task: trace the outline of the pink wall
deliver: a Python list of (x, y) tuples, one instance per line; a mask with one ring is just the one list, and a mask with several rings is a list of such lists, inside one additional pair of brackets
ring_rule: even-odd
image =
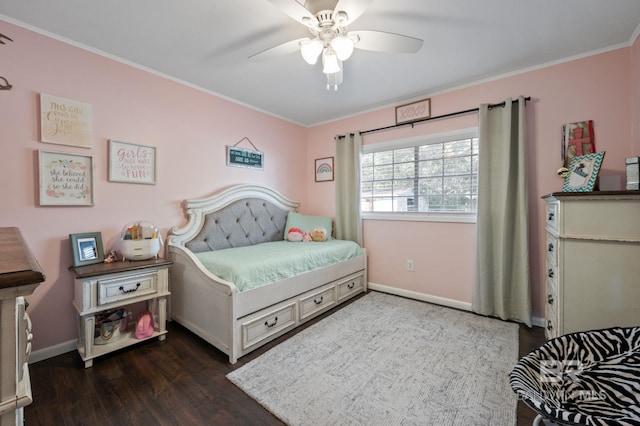
[(638, 37), (633, 45), (631, 49), (631, 75), (635, 78), (632, 78), (632, 89), (631, 87), (632, 101), (631, 107), (632, 115), (632, 145), (631, 156), (640, 156), (640, 76), (640, 37)]
[[(165, 236), (170, 227), (187, 223), (181, 208), (182, 199), (206, 196), (224, 187), (238, 183), (259, 183), (268, 185), (303, 203), (302, 210), (306, 209), (306, 188), (303, 180), (309, 165), (292, 161), (288, 158), (306, 158), (306, 129), (205, 93), (0, 21), (0, 32), (15, 40), (3, 46), (0, 72), (13, 86), (13, 90), (0, 92), (0, 115), (2, 122), (0, 137), (0, 179), (3, 183), (0, 226), (19, 226), (48, 278), (29, 299), (34, 329), (34, 351), (76, 339), (75, 311), (71, 306), (73, 279), (67, 268), (72, 262), (68, 234), (101, 231), (106, 251), (117, 242), (122, 227), (130, 221), (141, 219), (150, 221), (160, 228)], [(37, 150), (61, 151), (94, 156), (95, 205), (91, 207), (40, 207), (37, 202), (38, 184)], [(39, 93), (45, 93), (92, 104), (93, 147), (89, 149), (39, 142)], [(158, 155), (156, 186), (108, 182), (107, 177), (107, 148), (109, 139), (156, 146)], [(265, 155), (265, 171), (226, 167), (225, 162), (225, 145), (232, 145), (247, 136)]]
[[(521, 95), (533, 97), (527, 108), (528, 161), (530, 218), (530, 244), (534, 310), (536, 316), (543, 317), (544, 279), (541, 272), (544, 267), (544, 203), (540, 197), (548, 193), (561, 190), (562, 180), (555, 173), (560, 166), (560, 130), (563, 123), (591, 119), (595, 121), (596, 149), (606, 152), (602, 176), (622, 177), (621, 184), (624, 188), (624, 159), (631, 154), (631, 133), (630, 94), (632, 65), (630, 48), (624, 48), (610, 52), (432, 96), (432, 116), (473, 108), (482, 103), (500, 102), (506, 98)], [(475, 263), (475, 224), (378, 221), (364, 221), (364, 244), (369, 252), (369, 282), (465, 302), (471, 302)], [(394, 124), (394, 107), (383, 109), (309, 129), (309, 158), (334, 155), (333, 135), (351, 131), (372, 129)], [(365, 135), (364, 144), (418, 135), (436, 133), (477, 125), (477, 114), (430, 122), (410, 127)], [(317, 196), (309, 199), (309, 209), (330, 212), (334, 209), (334, 194), (332, 185), (316, 184), (313, 191)], [(406, 272), (406, 259), (414, 260), (415, 272)], [(638, 62), (634, 76), (638, 76)]]
[[(150, 220), (166, 234), (170, 227), (186, 223), (180, 205), (182, 199), (205, 196), (232, 184), (250, 182), (266, 184), (303, 203), (301, 211), (319, 214), (334, 215), (334, 183), (314, 183), (313, 159), (335, 154), (333, 135), (394, 124), (394, 107), (387, 108), (307, 129), (0, 21), (0, 31), (15, 40), (2, 47), (3, 60), (0, 72), (15, 88), (1, 92), (0, 115), (2, 119), (0, 177), (3, 183), (1, 226), (19, 226), (48, 277), (29, 300), (35, 332), (34, 350), (75, 340), (75, 313), (70, 302), (72, 298), (72, 277), (67, 268), (72, 263), (67, 234), (100, 231), (107, 251), (116, 243), (122, 226), (135, 219)], [(528, 107), (529, 169), (532, 270), (535, 315), (542, 316), (544, 240), (542, 195), (561, 189), (562, 181), (554, 175), (559, 166), (560, 124), (592, 118), (595, 123), (597, 149), (607, 151), (602, 175), (623, 176), (625, 156), (640, 155), (640, 42), (634, 46), (547, 68), (432, 96), (432, 116), (441, 115), (522, 94), (534, 98)], [(375, 283), (456, 300), (470, 302), (474, 272), (475, 224), (368, 221), (364, 225), (365, 245), (369, 251), (369, 280)], [(38, 188), (37, 153), (39, 149), (93, 155), (95, 164), (95, 207), (39, 207), (37, 201)], [(39, 92), (92, 104), (93, 149), (39, 143)], [(158, 150), (158, 181), (155, 186), (107, 182), (107, 140), (113, 139), (155, 146)], [(367, 135), (363, 142), (370, 143), (475, 126), (478, 117), (471, 115)], [(265, 171), (225, 167), (224, 148), (247, 136), (265, 155)], [(414, 259), (415, 272), (406, 272), (405, 259)], [(305, 157), (307, 161), (293, 162), (288, 159)]]

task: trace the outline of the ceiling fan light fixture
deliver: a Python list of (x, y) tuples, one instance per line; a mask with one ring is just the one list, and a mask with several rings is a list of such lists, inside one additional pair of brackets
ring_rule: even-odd
[(339, 35), (332, 39), (330, 43), (331, 47), (340, 61), (344, 61), (348, 59), (352, 55), (354, 48), (354, 42), (349, 36)]
[(322, 52), (324, 46), (322, 42), (317, 38), (316, 38), (301, 43), (301, 54), (303, 58), (308, 64), (313, 65), (317, 63), (318, 58)]
[(331, 48), (325, 48), (323, 54), (323, 73), (328, 74), (338, 73), (341, 69), (338, 57), (335, 53)]

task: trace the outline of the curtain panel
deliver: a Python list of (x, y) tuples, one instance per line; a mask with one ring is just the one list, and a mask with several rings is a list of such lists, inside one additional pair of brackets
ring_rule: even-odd
[(514, 103), (511, 98), (507, 99), (504, 106), (489, 108), (488, 103), (479, 107), (479, 169), (476, 266), (477, 270), (473, 294), (472, 309), (479, 314), (498, 317), (504, 320), (515, 320), (531, 326), (531, 308), (526, 170), (526, 146), (525, 98), (521, 97)]
[(362, 246), (362, 222), (360, 208), (360, 163), (362, 148), (362, 138), (360, 133), (353, 133), (336, 137), (335, 179), (336, 195), (336, 238), (355, 242)]

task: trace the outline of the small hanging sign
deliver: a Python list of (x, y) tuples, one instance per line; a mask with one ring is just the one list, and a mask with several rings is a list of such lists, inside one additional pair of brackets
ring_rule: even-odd
[[(264, 170), (264, 153), (258, 150), (249, 139), (245, 137), (233, 146), (226, 146), (227, 167), (228, 166), (250, 168)], [(237, 147), (237, 145), (245, 139), (251, 144), (254, 150)]]

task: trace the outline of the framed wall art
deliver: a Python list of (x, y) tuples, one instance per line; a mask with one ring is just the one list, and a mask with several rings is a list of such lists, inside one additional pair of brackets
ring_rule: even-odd
[(156, 167), (157, 153), (155, 147), (148, 146), (124, 142), (113, 140), (109, 140), (109, 163), (108, 180), (112, 182), (119, 182), (143, 184), (156, 184)]
[(430, 98), (402, 105), (396, 107), (396, 124), (407, 124), (431, 117), (430, 104)]
[(334, 181), (334, 157), (326, 157), (326, 158), (315, 159), (315, 181), (317, 182)]
[(75, 267), (104, 262), (104, 254), (100, 232), (90, 232), (92, 233), (71, 234), (69, 235), (73, 257), (73, 266)]
[(39, 205), (44, 206), (94, 206), (93, 182), (93, 156), (38, 150), (39, 168)]
[(41, 93), (40, 98), (41, 142), (75, 146), (86, 148), (91, 148), (92, 126), (91, 105), (72, 100)]
[(599, 152), (575, 157), (571, 160), (562, 190), (564, 192), (588, 192), (594, 190), (600, 168), (602, 164), (605, 152)]

